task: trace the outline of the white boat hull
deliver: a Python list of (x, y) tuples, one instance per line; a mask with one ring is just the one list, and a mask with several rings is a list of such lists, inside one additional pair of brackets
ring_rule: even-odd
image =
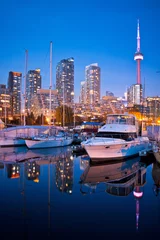
[(25, 140), (23, 139), (13, 139), (3, 138), (5, 139), (0, 139), (0, 147), (8, 147), (17, 146), (21, 146), (25, 145)]
[(54, 140), (49, 139), (39, 140), (25, 140), (25, 142), (27, 146), (29, 149), (44, 148), (60, 147), (71, 145), (70, 144), (72, 143), (73, 139), (69, 138), (67, 139), (61, 139), (57, 140), (56, 138), (56, 140), (52, 139)]
[(104, 142), (98, 143), (96, 145), (96, 140), (95, 142), (94, 138), (92, 143), (92, 139), (85, 144), (84, 142), (83, 145), (89, 156), (92, 160), (93, 161), (120, 159), (128, 158), (139, 154), (140, 151), (144, 150), (148, 151), (152, 149), (151, 148), (149, 141), (147, 138), (140, 137), (135, 140), (131, 141), (122, 141), (116, 142), (112, 141), (112, 143), (108, 141), (108, 142), (104, 140)]

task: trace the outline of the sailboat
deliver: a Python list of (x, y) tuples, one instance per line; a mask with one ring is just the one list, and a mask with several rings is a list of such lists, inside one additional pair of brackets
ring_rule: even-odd
[[(47, 135), (40, 136), (36, 137), (36, 135), (33, 139), (29, 140), (25, 140), (25, 142), (26, 144), (29, 149), (42, 148), (59, 147), (61, 147), (66, 146), (71, 144), (73, 140), (73, 138), (67, 135), (67, 133), (63, 130), (56, 127), (52, 128), (55, 130), (55, 134), (51, 135), (51, 127), (50, 125), (49, 127), (49, 134)], [(52, 80), (52, 42), (50, 42), (50, 89), (50, 124), (51, 126), (51, 98)]]

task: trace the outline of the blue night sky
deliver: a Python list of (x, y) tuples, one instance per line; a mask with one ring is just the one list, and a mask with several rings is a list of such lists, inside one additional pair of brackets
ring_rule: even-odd
[(136, 64), (133, 59), (136, 48), (136, 37), (137, 19), (140, 18), (141, 51), (144, 55), (144, 59), (141, 63), (142, 83), (146, 82), (146, 96), (160, 95), (160, 74), (155, 73), (160, 69), (160, 4), (159, 0), (125, 0), (101, 0), (97, 1), (83, 0), (59, 0), (42, 0), (1, 0), (1, 9), (0, 20), (1, 24), (0, 47), (0, 83), (7, 83), (8, 71), (20, 71), (24, 74), (25, 54), (25, 49), (29, 50), (28, 69), (41, 68), (41, 72), (43, 80), (42, 87), (49, 88), (49, 47), (50, 41), (53, 41), (53, 81), (55, 84), (55, 70), (57, 62), (64, 58), (74, 57), (75, 61), (75, 94), (78, 98), (80, 87), (80, 82), (84, 80), (84, 75), (85, 66), (97, 62), (101, 68), (101, 96), (104, 95), (106, 90), (113, 91), (116, 96), (122, 96), (127, 87), (136, 82)]

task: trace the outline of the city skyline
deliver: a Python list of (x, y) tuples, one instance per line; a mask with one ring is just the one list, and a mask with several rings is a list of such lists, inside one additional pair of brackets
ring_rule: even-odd
[[(62, 3), (47, 1), (43, 4), (36, 1), (28, 4), (17, 1), (14, 3), (10, 0), (11, 10), (7, 8), (9, 3), (3, 3), (2, 8), (5, 15), (6, 8), (10, 17), (2, 14), (0, 19), (5, 25), (2, 31), (3, 38), (0, 39), (1, 52), (0, 53), (0, 65), (1, 83), (7, 84), (7, 76), (9, 71), (15, 71), (22, 72), (24, 77), (25, 53), (25, 49), (29, 51), (28, 69), (33, 69), (40, 68), (42, 73), (42, 88), (49, 88), (49, 42), (53, 40), (53, 84), (56, 84), (56, 65), (60, 60), (65, 58), (74, 57), (75, 63), (75, 96), (79, 96), (80, 83), (85, 79), (85, 66), (86, 66), (96, 61), (101, 68), (101, 96), (104, 96), (107, 90), (111, 91), (117, 96), (122, 96), (127, 87), (136, 83), (136, 63), (132, 57), (136, 51), (137, 19), (140, 19), (141, 37), (141, 48), (144, 55), (144, 59), (141, 69), (142, 85), (145, 77), (146, 88), (146, 96), (153, 96), (160, 95), (157, 87), (159, 82), (160, 74), (155, 73), (160, 69), (160, 60), (159, 62), (160, 51), (158, 44), (160, 41), (160, 35), (158, 32), (158, 22), (160, 18), (158, 14), (160, 6), (155, 6), (155, 1), (146, 1), (146, 7), (142, 7), (142, 1), (138, 1), (138, 5), (136, 0), (133, 4), (120, 6), (116, 0), (112, 3), (100, 1), (98, 6), (92, 0), (92, 13), (90, 13), (90, 1), (85, 2), (85, 9), (83, 6), (83, 2), (75, 4), (74, 2), (61, 8)], [(33, 13), (37, 7), (38, 2), (38, 10), (35, 17)], [(18, 8), (20, 10), (18, 15), (14, 14)], [(22, 21), (17, 20), (23, 16)], [(113, 6), (117, 3), (116, 7)], [(28, 9), (30, 10), (29, 16)]]

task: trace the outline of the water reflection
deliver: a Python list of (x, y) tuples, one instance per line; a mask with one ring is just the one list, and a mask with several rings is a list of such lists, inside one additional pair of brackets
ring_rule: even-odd
[(153, 189), (156, 196), (159, 196), (160, 192), (160, 163), (156, 162), (153, 163), (152, 173), (152, 177), (154, 181), (154, 184)]
[[(147, 167), (152, 161), (142, 161), (139, 157), (122, 162), (117, 162), (110, 164), (93, 165), (87, 156), (73, 158), (71, 147), (64, 147), (62, 148), (29, 150), (25, 148), (13, 148), (8, 151), (4, 148), (4, 152), (0, 151), (0, 186), (2, 190), (3, 198), (0, 199), (0, 203), (2, 207), (12, 218), (9, 220), (6, 213), (1, 212), (0, 216), (3, 220), (2, 229), (8, 231), (8, 220), (10, 227), (13, 225), (12, 231), (16, 237), (21, 234), (16, 232), (16, 228), (17, 224), (21, 225), (24, 221), (24, 232), (29, 239), (37, 238), (37, 234), (45, 239), (47, 234), (54, 239), (54, 233), (62, 234), (62, 229), (65, 236), (70, 230), (75, 238), (73, 229), (80, 233), (88, 232), (94, 237), (94, 231), (104, 232), (111, 231), (114, 233), (115, 229), (121, 233), (121, 227), (125, 231), (125, 222), (122, 227), (114, 222), (119, 221), (119, 216), (124, 215), (123, 221), (130, 219), (131, 223), (130, 230), (134, 233), (132, 228), (136, 225), (136, 228), (142, 227), (144, 220), (139, 225), (139, 218), (142, 219), (144, 213), (143, 202), (144, 199), (148, 200), (144, 193), (145, 186), (150, 183), (146, 182), (147, 174)], [(158, 189), (160, 185), (160, 166), (153, 162), (152, 177), (156, 187), (155, 194), (159, 194)], [(148, 186), (152, 191), (153, 182)], [(93, 230), (93, 224), (99, 224)]]
[(27, 180), (31, 180), (38, 183), (39, 181), (40, 169), (40, 165), (35, 161), (28, 161), (27, 163), (26, 161), (24, 168), (25, 166), (25, 175)]
[(18, 178), (20, 177), (20, 168), (19, 164), (15, 163), (13, 164), (8, 164), (6, 165), (7, 173), (7, 177), (11, 179)]
[[(110, 195), (122, 197), (127, 196), (132, 192), (136, 200), (136, 228), (138, 231), (139, 219), (139, 215), (140, 211), (139, 210), (140, 206), (139, 201), (143, 195), (143, 187), (146, 183), (146, 167), (145, 163), (141, 162), (139, 157), (123, 162), (120, 162), (108, 164), (95, 165), (89, 164), (86, 166), (84, 171), (80, 178), (81, 180), (81, 189), (80, 189), (82, 194), (101, 192), (104, 191)], [(103, 187), (102, 185), (103, 182)]]
[(131, 193), (136, 186), (141, 182), (144, 184), (146, 177), (146, 169), (144, 163), (140, 162), (140, 158), (138, 157), (124, 162), (119, 162), (108, 164), (95, 165), (89, 164), (85, 169), (83, 173), (80, 178), (81, 180), (81, 189), (82, 193), (94, 193), (99, 190), (98, 189), (100, 186), (100, 191), (102, 191), (102, 188), (100, 183), (104, 183), (104, 191), (112, 195), (119, 196), (126, 196)]
[(61, 159), (57, 161), (56, 168), (56, 185), (59, 191), (67, 193), (72, 194), (73, 182), (73, 160), (71, 156), (70, 152), (66, 152), (66, 153), (62, 155)]

